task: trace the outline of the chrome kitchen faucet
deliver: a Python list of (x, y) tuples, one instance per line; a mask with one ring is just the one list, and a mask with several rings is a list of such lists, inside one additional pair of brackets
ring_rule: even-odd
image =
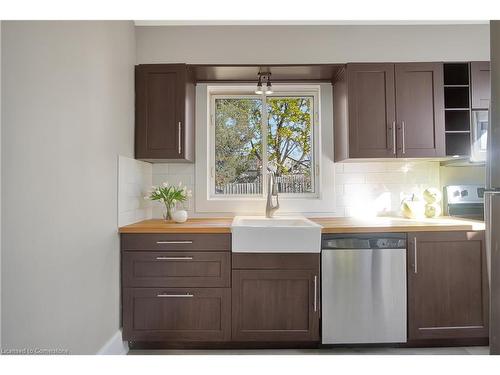
[[(277, 186), (275, 179), (275, 174), (272, 170), (268, 168), (269, 171), (268, 176), (267, 202), (266, 205), (266, 217), (269, 218), (273, 217), (275, 211), (279, 209), (278, 191)], [(276, 202), (274, 205), (272, 197), (276, 197)]]

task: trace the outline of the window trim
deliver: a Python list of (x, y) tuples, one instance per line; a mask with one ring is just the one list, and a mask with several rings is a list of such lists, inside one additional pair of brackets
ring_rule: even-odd
[[(319, 106), (320, 98), (320, 90), (319, 86), (304, 85), (292, 87), (279, 85), (280, 86), (273, 86), (273, 94), (249, 94), (249, 89), (238, 92), (230, 93), (219, 93), (218, 90), (209, 90), (207, 94), (209, 97), (209, 109), (208, 116), (209, 127), (208, 148), (209, 160), (208, 171), (209, 183), (208, 200), (257, 200), (265, 198), (267, 194), (266, 173), (262, 173), (262, 194), (243, 195), (229, 194), (215, 194), (215, 104), (217, 99), (260, 99), (262, 103), (261, 129), (262, 137), (262, 167), (264, 172), (268, 164), (267, 145), (268, 119), (267, 113), (267, 98), (306, 97), (312, 97), (313, 103), (311, 123), (311, 141), (312, 145), (311, 166), (313, 192), (300, 194), (296, 193), (280, 193), (280, 198), (285, 199), (319, 199), (321, 192), (320, 175), (321, 171), (320, 162), (321, 149), (320, 138), (321, 133), (320, 110)], [(303, 91), (299, 88), (305, 88)]]
[[(247, 196), (243, 199), (217, 198), (210, 199), (209, 157), (210, 93), (227, 94), (238, 94), (253, 92), (256, 84), (226, 83), (197, 83), (196, 88), (196, 105), (195, 116), (196, 136), (195, 141), (196, 147), (194, 208), (195, 214), (206, 216), (223, 216), (239, 214), (262, 215), (265, 209), (266, 199), (260, 196), (254, 197)], [(331, 83), (322, 83), (303, 85), (279, 83), (279, 86), (285, 86), (290, 91), (295, 88), (307, 86), (319, 88), (320, 95), (317, 105), (320, 110), (321, 129), (318, 138), (321, 149), (319, 159), (320, 172), (319, 177), (320, 189), (319, 198), (286, 198), (280, 194), (280, 209), (277, 215), (296, 214), (302, 214), (310, 216), (336, 215), (335, 190), (335, 174), (333, 138), (333, 89)], [(278, 84), (272, 86), (278, 94)]]

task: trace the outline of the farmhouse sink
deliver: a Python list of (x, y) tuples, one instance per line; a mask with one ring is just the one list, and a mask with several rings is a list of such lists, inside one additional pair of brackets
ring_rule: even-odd
[(260, 253), (319, 253), (321, 246), (321, 226), (303, 217), (284, 217), (268, 218), (256, 216), (236, 216), (233, 221), (231, 229), (232, 235), (232, 251), (237, 252)]

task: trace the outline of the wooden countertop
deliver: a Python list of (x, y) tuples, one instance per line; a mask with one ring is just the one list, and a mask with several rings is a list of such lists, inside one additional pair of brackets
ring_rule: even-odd
[[(397, 217), (378, 217), (366, 219), (362, 219), (343, 217), (333, 217), (329, 218), (311, 218), (311, 220), (323, 226), (322, 233), (349, 233), (390, 232), (411, 232), (434, 231), (481, 231), (485, 229), (484, 222), (472, 220), (461, 219), (449, 217), (444, 217), (429, 219), (416, 220)], [(193, 218), (184, 223), (180, 224), (172, 222), (167, 222), (161, 219), (156, 219), (146, 220), (119, 228), (119, 233), (231, 233), (231, 228), (232, 218)]]

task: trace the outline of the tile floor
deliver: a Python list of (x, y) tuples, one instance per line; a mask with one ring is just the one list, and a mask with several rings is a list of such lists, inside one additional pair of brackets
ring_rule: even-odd
[(248, 350), (235, 349), (227, 350), (130, 350), (128, 355), (489, 355), (489, 347), (483, 346), (477, 347), (450, 347), (428, 348), (379, 348), (370, 347), (372, 348), (355, 347), (312, 349), (262, 349), (258, 350), (254, 349)]

